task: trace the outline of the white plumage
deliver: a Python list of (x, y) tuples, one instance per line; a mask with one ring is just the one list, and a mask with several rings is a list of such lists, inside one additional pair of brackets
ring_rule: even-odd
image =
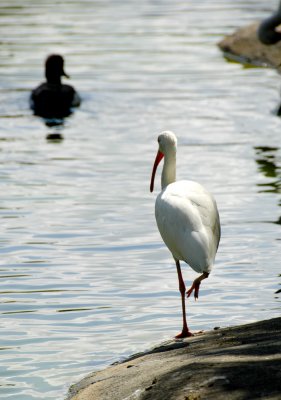
[(177, 140), (175, 134), (169, 131), (161, 133), (158, 138), (159, 148), (154, 165), (151, 180), (151, 191), (153, 191), (154, 179), (157, 167), (162, 158), (164, 157), (164, 163), (161, 180), (162, 184), (162, 191), (158, 194), (155, 205), (155, 215), (159, 231), (163, 240), (175, 259), (178, 275), (180, 292), (182, 297), (183, 327), (182, 332), (176, 337), (184, 337), (192, 335), (187, 326), (185, 312), (185, 285), (182, 277), (179, 260), (185, 261), (195, 271), (202, 274), (193, 283), (191, 287), (187, 292), (188, 298), (193, 291), (195, 298), (198, 298), (200, 284), (203, 279), (207, 278), (213, 266), (220, 238), (220, 221), (215, 199), (206, 189), (197, 182), (189, 181), (176, 181), (176, 154)]

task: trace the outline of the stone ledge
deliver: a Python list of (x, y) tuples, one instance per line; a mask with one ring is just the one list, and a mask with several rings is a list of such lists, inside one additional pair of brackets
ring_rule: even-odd
[(219, 42), (218, 46), (224, 54), (227, 59), (228, 59), (246, 64), (257, 66), (272, 67), (280, 71), (281, 57), (281, 42), (273, 45), (265, 45), (260, 42), (257, 36), (257, 29), (260, 23), (261, 22), (255, 22), (247, 26), (241, 28), (229, 35), (228, 35)]
[(281, 317), (269, 320), (230, 328), (218, 329), (204, 333), (182, 340), (171, 340), (147, 352), (137, 354), (120, 363), (115, 364), (101, 371), (95, 372), (70, 388), (68, 400), (226, 400), (264, 399), (271, 400), (280, 400), (281, 386)]

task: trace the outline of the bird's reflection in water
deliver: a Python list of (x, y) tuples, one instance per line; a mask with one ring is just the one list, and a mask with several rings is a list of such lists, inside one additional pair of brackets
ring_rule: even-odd
[(58, 127), (63, 126), (64, 122), (64, 120), (62, 119), (44, 119), (45, 125), (48, 127)]
[[(262, 147), (255, 147), (256, 157), (256, 162), (258, 166), (258, 170), (266, 177), (271, 179), (269, 182), (256, 184), (260, 188), (259, 193), (281, 193), (281, 159), (279, 151), (279, 147), (260, 146)], [(272, 222), (281, 225), (281, 215), (278, 220)], [(279, 202), (279, 206), (281, 206), (281, 199)]]
[(261, 188), (260, 192), (281, 193), (281, 160), (279, 152), (279, 147), (273, 147), (264, 146), (260, 147), (255, 147), (256, 157), (256, 162), (258, 166), (259, 171), (264, 174), (265, 177), (269, 178), (273, 178), (270, 182), (259, 184), (257, 185)]
[(51, 132), (46, 135), (46, 140), (48, 141), (55, 142), (59, 142), (63, 140), (64, 139), (63, 135), (58, 131), (63, 128), (64, 123), (64, 119), (44, 119), (45, 125), (50, 128), (55, 128), (56, 131), (55, 132)]
[(64, 138), (62, 134), (57, 132), (53, 132), (55, 133), (50, 133), (46, 135), (46, 139), (47, 141), (56, 142), (61, 142)]
[[(268, 193), (281, 193), (281, 159), (279, 151), (279, 147), (261, 146), (263, 147), (255, 147), (256, 157), (256, 161), (258, 165), (258, 170), (263, 173), (265, 177), (269, 178), (273, 178), (271, 181), (263, 184), (259, 184), (257, 185), (263, 189), (259, 192)], [(271, 222), (275, 224), (281, 225), (281, 215), (276, 221)], [(277, 294), (281, 293), (281, 288), (274, 293)], [(281, 206), (281, 198), (279, 201), (279, 206)], [(278, 276), (281, 277), (281, 275)]]

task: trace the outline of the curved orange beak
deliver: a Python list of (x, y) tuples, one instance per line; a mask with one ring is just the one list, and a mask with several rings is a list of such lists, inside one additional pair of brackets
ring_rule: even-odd
[(164, 156), (164, 154), (159, 150), (156, 156), (152, 172), (151, 179), (150, 188), (150, 192), (153, 192), (154, 186), (154, 181), (157, 168), (158, 165)]

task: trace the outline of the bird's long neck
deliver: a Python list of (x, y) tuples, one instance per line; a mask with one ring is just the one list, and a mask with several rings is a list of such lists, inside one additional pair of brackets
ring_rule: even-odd
[(167, 186), (172, 183), (176, 181), (176, 152), (172, 152), (165, 155), (164, 160), (164, 165), (162, 170), (161, 181), (162, 190)]

